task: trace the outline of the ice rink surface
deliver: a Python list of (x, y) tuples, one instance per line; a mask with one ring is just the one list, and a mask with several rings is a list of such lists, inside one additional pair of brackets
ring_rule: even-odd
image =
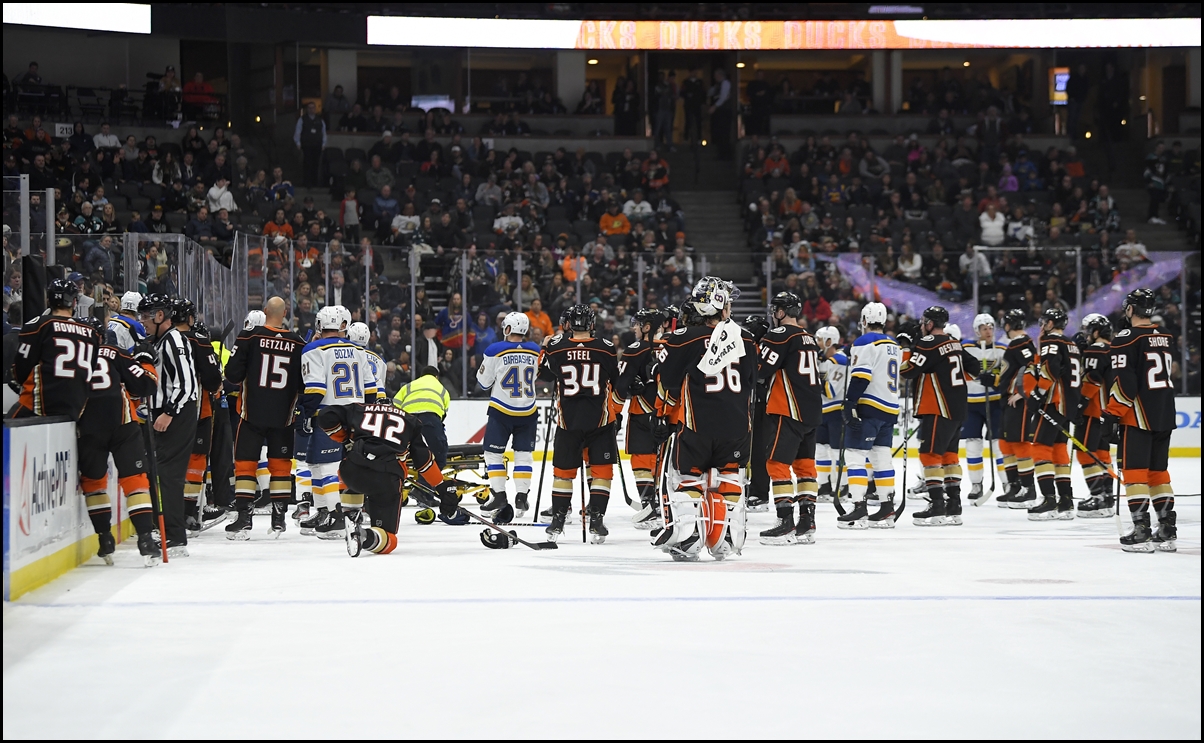
[[(191, 557), (146, 570), (129, 542), (119, 548), (114, 568), (96, 560), (9, 605), (4, 612), (4, 738), (340, 737), (345, 738), (760, 738), (893, 737), (1201, 738), (1200, 497), (1179, 499), (1179, 553), (1122, 554), (1113, 519), (1031, 523), (1022, 511), (967, 507), (964, 527), (922, 528), (911, 525), (912, 501), (895, 531), (838, 531), (832, 505), (819, 505), (816, 545), (760, 546), (754, 533), (772, 524), (772, 514), (752, 514), (745, 553), (722, 563), (677, 564), (647, 546), (647, 536), (626, 524), (632, 512), (617, 494), (610, 507), (611, 536), (604, 545), (581, 545), (579, 521), (568, 528), (557, 551), (486, 550), (477, 539), (481, 526), (417, 525), (405, 509), (396, 553), (350, 560), (342, 544), (298, 535), (293, 520), (279, 541), (267, 537), (268, 518), (257, 517), (252, 542), (227, 542), (220, 526), (190, 542)], [(1200, 493), (1199, 461), (1173, 460), (1176, 492)], [(519, 528), (521, 537), (541, 541), (543, 529)]]

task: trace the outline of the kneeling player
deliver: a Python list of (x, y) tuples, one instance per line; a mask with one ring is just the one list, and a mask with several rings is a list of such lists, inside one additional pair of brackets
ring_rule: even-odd
[[(341, 499), (341, 506), (352, 527), (347, 535), (350, 554), (357, 556), (362, 548), (377, 554), (387, 554), (395, 549), (402, 501), (402, 487), (408, 473), (406, 459), (408, 454), (423, 483), (438, 494), (441, 513), (449, 518), (455, 514), (457, 497), (452, 482), (445, 481), (421, 434), (422, 422), (385, 401), (381, 403), (334, 405), (323, 408), (317, 416), (317, 423), (331, 439), (342, 444), (351, 443), (340, 464), (338, 474), (346, 488)], [(372, 523), (364, 525), (362, 517), (365, 501)]]
[[(887, 313), (885, 305), (876, 302), (865, 305), (861, 314), (862, 335), (855, 342), (852, 351), (853, 356), (848, 393), (844, 402), (845, 426), (844, 443), (850, 493), (857, 503), (851, 512), (837, 518), (839, 528), (893, 528), (895, 523), (893, 501), (895, 482), (892, 456), (893, 430), (899, 411), (899, 371), (902, 352), (898, 344), (884, 332)], [(866, 469), (867, 460), (873, 468), (874, 495), (867, 495), (871, 476)]]
[(665, 528), (653, 532), (653, 546), (665, 551), (676, 561), (696, 561), (704, 545), (717, 561), (742, 550), (747, 530), (742, 472), (748, 461), (751, 444), (752, 397), (757, 378), (757, 350), (750, 334), (729, 319), (733, 288), (727, 281), (708, 276), (697, 282), (687, 303), (686, 326), (665, 337), (664, 358), (659, 371), (658, 397), (663, 406), (678, 408), (681, 425), (669, 463), (678, 471), (678, 486), (669, 490)]
[[(491, 493), (481, 510), (499, 524), (510, 523), (516, 514), (520, 517), (527, 512), (538, 423), (536, 412), (534, 383), (540, 351), (538, 344), (526, 341), (530, 320), (524, 313), (510, 312), (503, 318), (502, 328), (505, 339), (489, 345), (476, 375), (481, 388), (492, 391), (484, 439), (484, 457)], [(514, 476), (516, 493), (515, 506), (509, 506), (506, 490), (506, 467), (503, 454), (512, 438), (514, 449)]]

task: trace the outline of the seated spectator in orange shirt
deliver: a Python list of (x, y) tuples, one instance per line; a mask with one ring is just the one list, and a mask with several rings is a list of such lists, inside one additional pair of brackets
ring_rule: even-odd
[(617, 202), (612, 201), (607, 208), (607, 213), (602, 216), (599, 221), (599, 229), (603, 234), (612, 235), (628, 235), (631, 231), (631, 225), (627, 217), (620, 212), (620, 208)]
[(784, 175), (789, 176), (791, 172), (790, 164), (786, 156), (779, 148), (775, 148), (765, 160), (762, 170), (763, 173), (771, 173), (776, 168)]
[(653, 190), (662, 189), (668, 186), (670, 168), (668, 162), (658, 156), (658, 152), (654, 150), (649, 152), (649, 156), (642, 167), (645, 182), (649, 188)]
[(286, 218), (284, 209), (277, 209), (273, 220), (267, 223), (261, 232), (264, 236), (272, 238), (278, 235), (289, 239), (293, 239), (293, 231), (291, 225)]
[(548, 314), (543, 311), (541, 300), (537, 298), (532, 301), (529, 309), (524, 313), (528, 318), (532, 327), (538, 328), (542, 331), (545, 338), (549, 337), (553, 334), (554, 330), (552, 322)]
[(197, 71), (192, 82), (186, 83), (183, 87), (183, 102), (188, 104), (199, 105), (209, 104), (217, 102), (213, 95), (214, 91), (213, 86), (204, 80), (203, 73)]

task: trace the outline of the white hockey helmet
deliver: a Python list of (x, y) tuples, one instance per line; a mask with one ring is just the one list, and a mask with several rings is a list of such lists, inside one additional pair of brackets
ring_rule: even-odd
[(1080, 328), (1086, 328), (1091, 322), (1109, 322), (1104, 315), (1097, 313), (1090, 313), (1083, 317), (1080, 322)]
[(349, 326), (347, 332), (348, 340), (352, 343), (362, 348), (367, 346), (370, 336), (370, 331), (366, 323), (360, 322), (355, 322)]
[(838, 345), (840, 340), (840, 332), (835, 326), (826, 326), (815, 332), (815, 337), (820, 343), (821, 348), (827, 349), (834, 345)]
[(333, 308), (338, 314), (341, 324), (340, 330), (345, 332), (350, 326), (353, 320), (351, 312), (344, 305), (334, 305)]
[(691, 292), (689, 301), (697, 313), (703, 317), (712, 317), (721, 313), (735, 297), (734, 287), (731, 283), (714, 276), (706, 276), (699, 280)]
[(954, 323), (947, 323), (945, 327), (945, 333), (954, 339), (960, 341), (962, 338), (962, 334), (959, 326)]
[(138, 306), (142, 299), (142, 295), (135, 291), (127, 291), (122, 295), (121, 300), (120, 307), (122, 311), (137, 312)]
[(248, 313), (244, 322), (243, 330), (249, 330), (253, 328), (262, 326), (266, 324), (266, 316), (264, 312), (260, 310), (253, 310)]
[(338, 331), (342, 331), (345, 327), (343, 318), (339, 312), (337, 306), (332, 305), (324, 307), (317, 312), (315, 323), (315, 327), (319, 332)]
[(524, 336), (528, 335), (530, 327), (530, 321), (526, 314), (516, 312), (510, 312), (504, 318), (502, 324), (503, 335), (518, 334)]
[(992, 315), (985, 313), (977, 314), (973, 321), (973, 326), (976, 331), (985, 325), (995, 329), (995, 321)]
[(888, 315), (886, 306), (882, 303), (878, 302), (870, 302), (863, 307), (861, 313), (860, 322), (863, 329), (870, 325), (885, 325)]

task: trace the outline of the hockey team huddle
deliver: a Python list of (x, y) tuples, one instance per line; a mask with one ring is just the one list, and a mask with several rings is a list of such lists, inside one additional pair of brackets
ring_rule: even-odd
[[(1123, 330), (1101, 315), (1089, 315), (1071, 339), (1063, 310), (1044, 311), (1034, 340), (1019, 309), (1005, 314), (1002, 339), (991, 315), (978, 315), (966, 339), (941, 306), (927, 308), (918, 323), (887, 334), (888, 308), (876, 301), (863, 307), (857, 339), (846, 350), (839, 328), (804, 329), (801, 297), (785, 291), (771, 298), (769, 315), (732, 320), (735, 285), (710, 275), (700, 280), (680, 308), (645, 309), (636, 314), (636, 341), (623, 349), (595, 336), (595, 312), (587, 305), (572, 306), (542, 347), (528, 340), (529, 318), (517, 312), (503, 318), (503, 339), (487, 347), (476, 381), (491, 394), (483, 450), (489, 493), (477, 514), (462, 508), (456, 482), (445, 473), (446, 441), (427, 419), (404, 411), (383, 394), (384, 362), (368, 349), (370, 329), (337, 304), (319, 311), (311, 340), (286, 328), (286, 301), (275, 297), (249, 316), (230, 351), (210, 337), (191, 301), (158, 295), (123, 297), (121, 313), (109, 318), (75, 319), (76, 285), (64, 280), (50, 282), (47, 313), (25, 324), (12, 373), (22, 392), (13, 416), (66, 415), (78, 421), (81, 487), (107, 563), (114, 550), (106, 466), (111, 453), (143, 559), (186, 554), (187, 537), (225, 520), (228, 540), (248, 540), (256, 512), (270, 514), (270, 534), (283, 534), (290, 505), (302, 533), (344, 541), (351, 556), (394, 551), (402, 508), (409, 496), (446, 524), (484, 523), (483, 544), (500, 549), (522, 541), (504, 527), (529, 512), (537, 433), (536, 381), (552, 382), (554, 425), (550, 508), (538, 515), (548, 540), (533, 547), (555, 546), (569, 520), (575, 481), (582, 474), (582, 519), (596, 545), (610, 534), (605, 519), (615, 479), (624, 484), (618, 441), (626, 410), (626, 444), (636, 487), (634, 528), (649, 531), (651, 544), (677, 561), (722, 560), (744, 550), (748, 511), (776, 510), (776, 523), (758, 535), (765, 545), (814, 544), (817, 501), (835, 504), (839, 529), (894, 528), (910, 494), (927, 502), (911, 522), (928, 528), (963, 524), (961, 446), (966, 450), (970, 505), (983, 505), (1003, 478), (997, 503), (1035, 521), (1116, 516), (1121, 485), (1134, 525), (1119, 541), (1125, 552), (1174, 551), (1177, 525), (1167, 460), (1175, 416), (1170, 335), (1152, 323), (1156, 298), (1146, 289), (1125, 297)], [(922, 481), (905, 493), (907, 444), (917, 436)], [(1071, 443), (1090, 494), (1076, 505), (1072, 495)], [(214, 492), (233, 481), (231, 498), (204, 498), (207, 471)], [(894, 463), (901, 451), (905, 468), (897, 478)], [(506, 448), (513, 450), (513, 470), (507, 474)]]

